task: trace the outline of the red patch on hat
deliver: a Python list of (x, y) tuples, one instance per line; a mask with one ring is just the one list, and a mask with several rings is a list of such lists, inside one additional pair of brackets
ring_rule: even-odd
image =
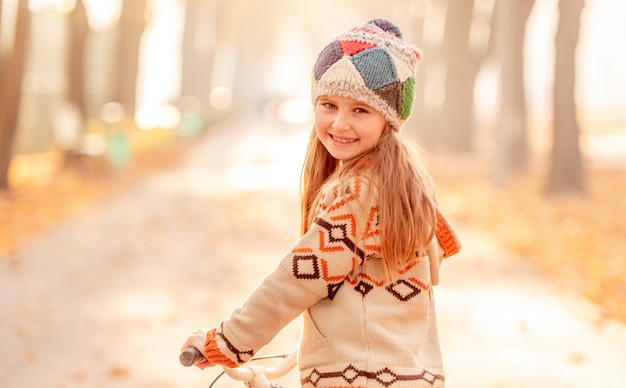
[(360, 52), (366, 49), (377, 47), (374, 45), (362, 42), (354, 41), (338, 41), (342, 52), (347, 55), (351, 56)]

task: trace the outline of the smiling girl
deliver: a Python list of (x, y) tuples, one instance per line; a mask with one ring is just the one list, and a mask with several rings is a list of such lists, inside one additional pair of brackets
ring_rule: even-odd
[(403, 42), (399, 28), (387, 20), (375, 19), (339, 35), (321, 51), (313, 70), (312, 98), (316, 117), (302, 172), (301, 193), (301, 239), (230, 317), (211, 331), (199, 330), (190, 335), (183, 347), (194, 346), (203, 351), (207, 360), (200, 367), (218, 364), (233, 367), (245, 363), (291, 321), (301, 315), (303, 323), (298, 359), (302, 387), (430, 387), (445, 387), (435, 313), (433, 286), (438, 283), (438, 271), (442, 258), (459, 252), (460, 244), (456, 234), (438, 208), (434, 184), (417, 156), (401, 136), (402, 126), (411, 113), (414, 95), (415, 72), (422, 53)]

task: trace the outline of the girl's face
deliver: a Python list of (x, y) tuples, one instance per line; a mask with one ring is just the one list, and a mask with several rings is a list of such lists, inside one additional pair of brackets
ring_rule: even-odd
[(352, 98), (333, 95), (329, 96), (321, 96), (318, 100), (315, 107), (315, 130), (318, 138), (333, 157), (339, 160), (348, 161), (372, 149), (378, 142), (386, 126), (386, 120), (382, 115), (369, 106)]

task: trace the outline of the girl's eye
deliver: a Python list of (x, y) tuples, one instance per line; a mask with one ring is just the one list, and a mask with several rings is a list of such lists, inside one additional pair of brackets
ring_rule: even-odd
[(357, 108), (356, 107), (355, 112), (360, 113), (367, 113), (368, 111), (366, 109), (362, 108)]
[(331, 103), (327, 102), (322, 104), (325, 108), (330, 109), (335, 109), (336, 107), (337, 106)]

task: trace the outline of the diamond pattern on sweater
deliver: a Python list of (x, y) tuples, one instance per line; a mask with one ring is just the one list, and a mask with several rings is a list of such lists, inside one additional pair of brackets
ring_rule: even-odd
[(330, 283), (327, 285), (328, 293), (328, 298), (331, 300), (333, 300), (340, 288), (343, 284), (343, 282), (338, 282), (340, 283)]
[[(303, 388), (309, 384), (315, 387), (320, 386), (328, 386), (321, 381), (327, 379), (340, 378), (348, 384), (352, 384), (359, 378), (376, 381), (381, 387), (392, 387), (399, 382), (411, 382), (424, 381), (433, 386), (438, 381), (445, 381), (444, 376), (424, 370), (419, 374), (400, 374), (387, 367), (374, 372), (359, 369), (350, 364), (341, 371), (322, 372), (315, 367), (309, 374), (309, 375), (301, 380)], [(333, 386), (337, 386), (335, 383)]]
[[(365, 258), (365, 254), (348, 235), (346, 230), (347, 226), (344, 224), (334, 225), (325, 220), (317, 217), (314, 222), (321, 227), (319, 234), (319, 249), (323, 252), (328, 252), (348, 249), (353, 252), (362, 260)], [(340, 243), (332, 246), (331, 243)]]
[(330, 242), (337, 242), (346, 240), (348, 238), (347, 233), (347, 226), (345, 225), (336, 225), (331, 227), (328, 234), (328, 238)]
[(385, 289), (397, 298), (403, 301), (407, 301), (416, 296), (422, 291), (420, 288), (403, 279), (398, 281), (387, 286)]
[(350, 365), (342, 371), (342, 376), (348, 383), (352, 384), (359, 376), (359, 372), (356, 368), (351, 365)]
[(370, 209), (368, 216), (365, 233), (365, 238), (370, 238), (376, 236), (380, 234), (379, 228), (379, 219), (378, 206), (375, 206)]
[(356, 291), (362, 294), (362, 296), (366, 296), (374, 287), (373, 285), (369, 283), (364, 281), (360, 281), (354, 288)]
[(293, 272), (295, 277), (299, 279), (320, 279), (320, 274), (317, 256), (313, 254), (301, 255), (296, 254), (293, 258)]

